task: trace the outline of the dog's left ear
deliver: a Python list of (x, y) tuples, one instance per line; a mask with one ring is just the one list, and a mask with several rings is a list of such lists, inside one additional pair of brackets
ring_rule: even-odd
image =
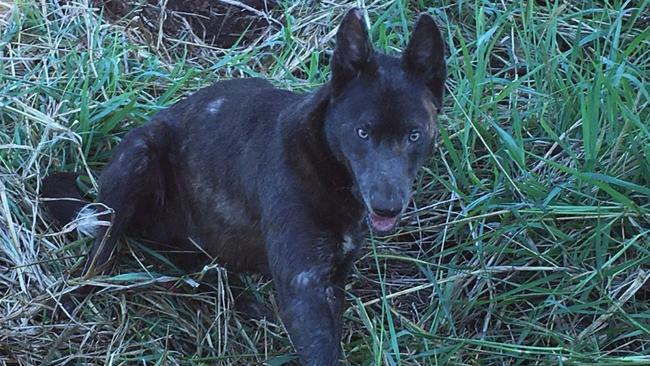
[(442, 100), (444, 93), (444, 84), (446, 79), (445, 46), (443, 39), (439, 30), (431, 16), (422, 13), (419, 18), (407, 47), (402, 56), (402, 62), (405, 69), (409, 72), (425, 79), (426, 84), (432, 93), (434, 98), (433, 102), (439, 110), (442, 108)]
[(336, 37), (336, 48), (332, 57), (331, 65), (332, 73), (332, 83), (335, 93), (338, 93), (345, 84), (357, 76), (361, 72), (370, 68), (374, 54), (374, 50), (370, 42), (368, 33), (361, 12), (358, 8), (354, 8), (347, 13), (340, 24)]

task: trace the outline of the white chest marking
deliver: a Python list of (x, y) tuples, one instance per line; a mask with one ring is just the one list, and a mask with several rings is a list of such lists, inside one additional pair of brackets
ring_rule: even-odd
[(342, 249), (344, 254), (348, 254), (356, 249), (356, 245), (353, 243), (352, 238), (348, 235), (344, 235), (342, 246)]

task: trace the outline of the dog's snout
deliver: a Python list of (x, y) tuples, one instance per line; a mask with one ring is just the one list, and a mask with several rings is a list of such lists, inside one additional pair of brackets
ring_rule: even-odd
[(390, 185), (376, 185), (371, 192), (368, 203), (370, 208), (374, 214), (384, 217), (395, 217), (400, 215), (403, 209), (403, 208), (407, 194), (401, 190), (394, 184)]

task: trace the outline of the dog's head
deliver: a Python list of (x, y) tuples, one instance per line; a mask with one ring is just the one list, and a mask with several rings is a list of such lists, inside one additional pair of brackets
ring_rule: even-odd
[(432, 151), (433, 141), (437, 134), (436, 119), (441, 107), (446, 73), (443, 39), (433, 19), (426, 14), (420, 15), (407, 47), (400, 58), (388, 56), (375, 51), (372, 46), (360, 10), (354, 9), (345, 16), (337, 33), (336, 48), (331, 61), (332, 74), (330, 84), (332, 93), (324, 124), (325, 138), (331, 150), (341, 162), (347, 166), (353, 178), (356, 192), (367, 207), (369, 224), (377, 234), (385, 234), (393, 231), (410, 199), (413, 181), (418, 170)]

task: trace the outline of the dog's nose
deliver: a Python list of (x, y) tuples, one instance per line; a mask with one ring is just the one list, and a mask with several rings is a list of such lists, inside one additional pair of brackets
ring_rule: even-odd
[(400, 214), (401, 210), (401, 207), (396, 206), (388, 207), (374, 207), (373, 205), (372, 211), (377, 215), (384, 217), (394, 217)]

